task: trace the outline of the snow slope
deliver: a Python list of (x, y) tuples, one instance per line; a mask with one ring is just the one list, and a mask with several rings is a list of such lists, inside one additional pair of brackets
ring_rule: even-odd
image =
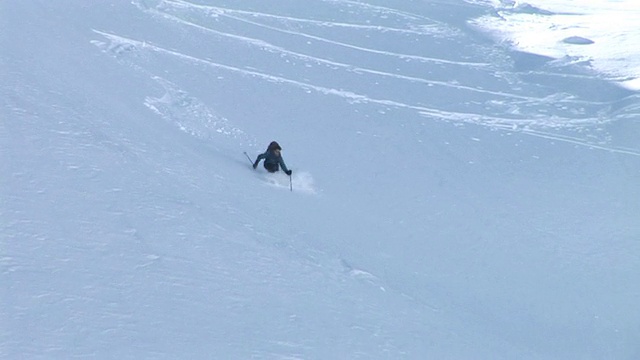
[[(136, 0), (132, 2), (32, 1), (0, 2), (0, 170), (2, 182), (0, 189), (0, 357), (8, 359), (128, 358), (271, 359), (636, 359), (640, 354), (640, 221), (639, 94), (606, 82), (578, 65), (511, 50), (482, 37), (468, 22), (494, 11), (487, 5), (455, 1), (316, 0), (312, 1)], [(286, 164), (294, 170), (290, 192), (288, 178), (253, 170), (243, 152), (256, 156), (273, 139), (281, 143)]]
[[(496, 14), (486, 15), (472, 21), (492, 34), (501, 41), (512, 43), (519, 50), (560, 59), (564, 62), (578, 63), (601, 73), (604, 78), (615, 81), (632, 90), (640, 90), (640, 55), (636, 49), (636, 45), (640, 40), (640, 32), (635, 21), (640, 15), (640, 9), (634, 1), (594, 0), (586, 3), (578, 0), (530, 0), (526, 2), (510, 1), (490, 1), (496, 8)], [(473, 3), (480, 0), (466, 0)]]

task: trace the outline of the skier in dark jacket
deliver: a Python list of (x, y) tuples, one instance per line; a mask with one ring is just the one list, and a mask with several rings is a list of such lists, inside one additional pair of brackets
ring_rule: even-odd
[(280, 166), (287, 175), (291, 176), (292, 171), (287, 168), (281, 155), (282, 148), (280, 146), (276, 141), (272, 141), (265, 152), (259, 155), (253, 164), (253, 168), (256, 169), (260, 161), (264, 159), (264, 168), (268, 171), (272, 173), (277, 172)]

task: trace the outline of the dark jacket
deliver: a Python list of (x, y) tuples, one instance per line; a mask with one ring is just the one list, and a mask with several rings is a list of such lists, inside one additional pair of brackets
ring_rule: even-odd
[(281, 150), (281, 148), (277, 142), (272, 141), (266, 151), (258, 156), (254, 163), (254, 169), (258, 165), (261, 160), (264, 160), (264, 166), (268, 171), (273, 172), (278, 171), (278, 167), (281, 167), (284, 172), (288, 172), (288, 169), (281, 155), (276, 154), (275, 150)]

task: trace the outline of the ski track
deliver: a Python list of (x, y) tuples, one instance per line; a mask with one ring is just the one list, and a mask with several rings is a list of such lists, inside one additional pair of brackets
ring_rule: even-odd
[[(438, 86), (479, 93), (484, 94), (489, 94), (507, 98), (535, 101), (539, 99), (526, 96), (496, 91), (485, 90), (467, 86), (453, 84), (448, 82), (431, 80), (411, 76), (392, 73), (371, 69), (359, 67), (354, 65), (337, 62), (308, 55), (288, 50), (258, 39), (241, 36), (218, 31), (180, 18), (154, 9), (150, 11), (157, 15), (178, 23), (199, 29), (203, 31), (243, 42), (251, 46), (257, 47), (263, 50), (279, 53), (297, 59), (315, 63), (320, 65), (324, 65), (336, 67), (344, 69), (348, 72), (369, 74), (377, 76), (409, 81), (409, 82), (426, 84), (432, 86)], [(586, 103), (581, 101), (575, 101), (575, 103)]]
[[(232, 34), (220, 31), (185, 20), (179, 17), (157, 9), (139, 6), (142, 10), (178, 23), (199, 29), (206, 32), (244, 42), (249, 45), (265, 50), (275, 52), (298, 59), (324, 65), (342, 68), (355, 73), (362, 73), (426, 84), (432, 86), (439, 86), (484, 94), (489, 94), (509, 98), (538, 102), (542, 99), (523, 95), (480, 89), (473, 87), (455, 84), (450, 82), (438, 81), (366, 68), (351, 64), (346, 64), (292, 51), (269, 43), (263, 40)], [(400, 29), (381, 26), (359, 25), (294, 18), (248, 11), (230, 9), (212, 6), (195, 4), (182, 0), (163, 0), (162, 4), (182, 9), (192, 8), (223, 15), (227, 13), (238, 13), (254, 18), (266, 17), (289, 21), (304, 22), (320, 26), (335, 27), (352, 27), (383, 32), (406, 32), (429, 37), (433, 32)], [(417, 57), (424, 62), (432, 62), (450, 65), (484, 68), (488, 71), (493, 71), (491, 63), (464, 62), (422, 57)], [(294, 35), (303, 36), (311, 36), (298, 31), (291, 31), (250, 21), (251, 24)], [(343, 3), (357, 4), (365, 8), (390, 9), (356, 2), (336, 0), (321, 0), (331, 3)], [(581, 100), (573, 100), (569, 101), (563, 100), (562, 102), (577, 104), (607, 105), (603, 102), (589, 102)], [(388, 52), (380, 52), (382, 54), (404, 59), (413, 55)], [(373, 49), (363, 48), (341, 43), (336, 43), (345, 45), (357, 50), (377, 52)], [(533, 72), (519, 74), (557, 75), (553, 73)], [(314, 37), (314, 39), (330, 43), (337, 44), (325, 38)], [(565, 77), (588, 78), (580, 75), (558, 75)], [(415, 15), (409, 19), (430, 19)], [(232, 17), (237, 20), (246, 22), (249, 20)], [(455, 30), (446, 30), (450, 32)]]
[[(285, 22), (293, 23), (310, 24), (318, 27), (337, 28), (344, 28), (360, 30), (397, 33), (402, 34), (421, 35), (425, 35), (425, 29), (432, 29), (434, 34), (442, 33), (442, 30), (439, 31), (436, 25), (421, 28), (424, 30), (406, 29), (396, 28), (384, 26), (374, 25), (355, 24), (329, 21), (325, 21), (292, 17), (256, 12), (247, 11), (201, 5), (194, 4), (179, 0), (171, 2), (178, 4), (189, 4), (189, 7), (196, 8), (200, 8), (204, 10), (209, 10), (212, 8), (220, 10), (219, 15), (223, 15), (227, 13), (234, 13), (259, 18), (267, 18), (279, 20)], [(167, 4), (172, 1), (166, 1)]]
[[(161, 77), (154, 74), (132, 62), (127, 60), (126, 64), (145, 74), (155, 81), (164, 91), (163, 95), (159, 97), (147, 96), (143, 105), (169, 122), (173, 123), (182, 131), (198, 138), (209, 139), (220, 134), (237, 140), (254, 147), (257, 141), (242, 130), (232, 125), (229, 120), (217, 114), (201, 101), (180, 89), (174, 84)], [(119, 56), (123, 53), (144, 49), (138, 42), (112, 35), (106, 37), (110, 40), (109, 44), (97, 40), (91, 42), (104, 52), (113, 56), (119, 61), (123, 61)]]
[(387, 15), (389, 14), (398, 16), (403, 18), (407, 20), (424, 20), (434, 22), (432, 19), (420, 15), (382, 6), (369, 4), (357, 1), (347, 0), (320, 0), (328, 3), (340, 4), (344, 4), (355, 7), (358, 7), (365, 10), (376, 12)]
[(160, 98), (146, 97), (144, 104), (148, 108), (169, 121), (173, 121), (181, 130), (194, 136), (205, 139), (209, 138), (214, 134), (220, 134), (230, 137), (242, 140), (249, 143), (253, 143), (245, 132), (238, 128), (234, 127), (230, 124), (229, 120), (214, 113), (206, 105), (196, 98), (177, 88), (177, 86), (166, 80), (158, 76), (151, 75), (151, 78), (164, 88), (165, 94)]
[(174, 57), (197, 64), (200, 64), (250, 77), (258, 78), (270, 82), (284, 84), (296, 87), (305, 91), (341, 97), (352, 104), (372, 104), (390, 108), (413, 110), (426, 117), (458, 123), (467, 123), (489, 127), (498, 130), (513, 132), (518, 132), (530, 135), (597, 149), (637, 156), (640, 156), (640, 151), (612, 147), (601, 144), (595, 144), (583, 139), (572, 138), (543, 132), (534, 128), (579, 130), (588, 126), (599, 125), (603, 123), (603, 118), (582, 118), (577, 120), (564, 118), (541, 116), (537, 119), (525, 118), (513, 119), (469, 113), (447, 111), (385, 99), (376, 99), (349, 91), (319, 86), (282, 77), (222, 64), (181, 53), (177, 51), (167, 49), (142, 41), (111, 34), (94, 29), (93, 31), (105, 37), (112, 43), (109, 48), (129, 47), (156, 52)]
[[(249, 20), (242, 15), (253, 18), (265, 17), (267, 16), (276, 17), (272, 15), (266, 15), (261, 13), (235, 10), (211, 6), (196, 5), (180, 0), (175, 0), (176, 3), (192, 6), (206, 8), (208, 11), (215, 10), (219, 16), (224, 16), (239, 21), (267, 29), (283, 33), (302, 37), (313, 40), (359, 51), (398, 58), (404, 60), (415, 60), (426, 63), (431, 63), (463, 66), (468, 67), (491, 67), (490, 63), (465, 62), (425, 57), (416, 55), (404, 54), (369, 48), (332, 40), (321, 37), (308, 34), (298, 31), (294, 31), (263, 24), (255, 21)], [(394, 28), (380, 27), (382, 29), (387, 29), (391, 31)], [(279, 17), (282, 19), (293, 19), (291, 18)], [(236, 13), (241, 16), (229, 15)], [(341, 24), (337, 23), (330, 22), (333, 24)]]
[[(222, 10), (235, 13), (248, 15), (254, 17), (265, 17), (304, 23), (312, 23), (320, 26), (337, 27), (349, 27), (370, 30), (379, 30), (387, 32), (415, 33), (424, 35), (424, 32), (410, 29), (404, 29), (381, 26), (343, 23), (339, 23), (331, 21), (322, 21), (298, 18), (269, 14), (258, 12), (224, 8), (207, 5), (200, 5), (189, 2), (185, 0), (163, 0), (163, 4), (168, 4), (173, 3), (181, 5), (185, 8), (192, 7), (209, 11), (212, 10)], [(419, 20), (431, 23), (435, 26), (449, 29), (448, 25), (420, 15), (400, 11), (384, 7), (359, 2), (340, 0), (319, 0), (331, 4), (346, 5), (349, 7), (357, 7), (373, 13), (379, 13), (385, 16), (392, 15), (396, 15), (404, 20), (411, 21)]]
[[(327, 59), (290, 50), (263, 40), (222, 31), (187, 20), (171, 12), (186, 11), (209, 18), (224, 17), (272, 31), (366, 53), (391, 57), (397, 59), (450, 66), (473, 67), (481, 71), (494, 72), (492, 63), (467, 62), (433, 58), (369, 48), (333, 40), (291, 29), (291, 23), (328, 28), (335, 27), (370, 32), (407, 34), (419, 36), (435, 36), (440, 33), (458, 37), (457, 30), (423, 16), (387, 7), (346, 0), (319, 0), (325, 3), (348, 8), (356, 8), (384, 18), (394, 17), (407, 22), (406, 28), (392, 27), (373, 24), (360, 24), (310, 19), (208, 5), (202, 5), (183, 0), (161, 0), (151, 6), (137, 0), (134, 4), (143, 12), (181, 25), (195, 28), (206, 33), (246, 44), (259, 50), (310, 63), (325, 66), (331, 70), (341, 70), (351, 73), (442, 87), (502, 98), (493, 100), (488, 103), (496, 114), (504, 114), (509, 117), (442, 110), (420, 104), (411, 104), (396, 100), (374, 98), (357, 92), (329, 87), (266, 73), (255, 69), (240, 68), (193, 56), (175, 49), (168, 49), (145, 41), (94, 30), (111, 41), (110, 49), (119, 48), (145, 50), (171, 56), (186, 61), (270, 82), (284, 84), (298, 88), (306, 92), (340, 97), (352, 104), (369, 104), (390, 108), (416, 111), (420, 116), (444, 120), (455, 123), (467, 123), (484, 126), (507, 132), (516, 132), (591, 148), (639, 156), (640, 150), (610, 147), (601, 139), (571, 137), (550, 132), (566, 130), (573, 131), (600, 127), (612, 121), (599, 115), (588, 117), (579, 117), (585, 110), (582, 106), (610, 106), (608, 102), (593, 102), (577, 99), (569, 94), (554, 94), (541, 98), (500, 91), (481, 89), (454, 82), (440, 81), (363, 67), (357, 65)], [(577, 117), (552, 116), (542, 113), (527, 113), (527, 106), (543, 103), (553, 104)], [(166, 108), (162, 115), (157, 105), (169, 106), (165, 99), (148, 97), (145, 103), (147, 107), (165, 117), (172, 111)], [(180, 120), (175, 120), (182, 130), (201, 136), (197, 131), (184, 127)], [(225, 133), (240, 131), (222, 125), (217, 131)], [(282, 27), (260, 22), (261, 19), (277, 21)], [(215, 123), (215, 116), (205, 114), (209, 122)], [(526, 74), (557, 75), (544, 72), (530, 72)], [(581, 76), (557, 74), (562, 77)], [(514, 71), (514, 75), (523, 74)]]
[[(450, 120), (462, 121), (471, 116), (480, 116), (488, 122), (507, 122), (507, 125), (541, 125), (539, 120), (519, 120), (485, 116), (466, 113), (459, 113), (440, 111), (425, 107), (412, 105), (392, 100), (375, 99), (359, 94), (348, 91), (314, 85), (282, 77), (244, 69), (218, 63), (208, 60), (195, 57), (175, 51), (156, 46), (144, 41), (132, 39), (95, 30), (93, 31), (104, 36), (114, 43), (118, 43), (123, 47), (131, 46), (141, 49), (146, 49), (178, 57), (193, 62), (200, 63), (249, 76), (258, 77), (268, 81), (293, 85), (307, 91), (311, 90), (328, 95), (336, 95), (357, 103), (361, 102), (417, 110), (426, 115), (430, 115)], [(355, 72), (360, 71), (418, 82), (433, 83), (458, 89), (478, 92), (531, 101), (539, 102), (543, 99), (477, 89), (464, 86), (440, 82), (435, 82), (423, 79), (359, 68), (345, 64), (333, 63), (331, 64), (351, 69)], [(558, 127), (558, 124), (546, 124), (546, 126)], [(585, 119), (590, 123), (596, 119)], [(109, 48), (119, 48), (117, 45)], [(565, 119), (571, 124), (571, 119)], [(316, 58), (312, 60), (323, 61)], [(255, 44), (255, 41), (248, 41)], [(585, 118), (579, 121), (584, 122)]]
[[(208, 60), (195, 57), (172, 50), (167, 49), (142, 41), (94, 30), (97, 33), (105, 37), (113, 42), (148, 50), (173, 56), (192, 62), (207, 65), (212, 67), (238, 73), (245, 76), (256, 77), (270, 82), (287, 84), (297, 87), (306, 91), (314, 91), (322, 94), (339, 96), (353, 103), (368, 103), (392, 107), (416, 110), (427, 116), (432, 116), (443, 119), (461, 121), (472, 117), (485, 119), (489, 122), (500, 122), (507, 119), (474, 114), (443, 111), (438, 110), (421, 106), (412, 105), (392, 100), (382, 99), (375, 99), (359, 94), (353, 92), (320, 86), (256, 71), (243, 69), (236, 67), (218, 63)], [(526, 122), (532, 126), (535, 122)], [(521, 120), (515, 124), (521, 125)]]

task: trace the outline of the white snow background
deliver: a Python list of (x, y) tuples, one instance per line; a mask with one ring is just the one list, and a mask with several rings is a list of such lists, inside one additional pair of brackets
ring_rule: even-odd
[[(640, 96), (588, 63), (527, 53), (485, 35), (487, 19), (505, 15), (490, 1), (213, 0), (57, 1), (0, 1), (0, 359), (640, 359)], [(273, 140), (279, 141), (293, 178), (252, 169), (243, 151), (255, 157)], [(512, 6), (509, 13), (549, 13), (533, 6)], [(571, 45), (596, 45), (576, 40)]]
[(529, 0), (525, 2), (509, 0), (465, 0), (471, 3), (490, 4), (496, 8), (495, 12), (480, 17), (471, 21), (499, 40), (510, 43), (519, 50), (555, 58), (561, 63), (570, 63), (584, 65), (602, 73), (606, 78), (632, 90), (640, 90), (640, 28), (638, 24), (640, 9), (638, 2), (629, 0), (591, 0), (587, 2), (580, 0)]

